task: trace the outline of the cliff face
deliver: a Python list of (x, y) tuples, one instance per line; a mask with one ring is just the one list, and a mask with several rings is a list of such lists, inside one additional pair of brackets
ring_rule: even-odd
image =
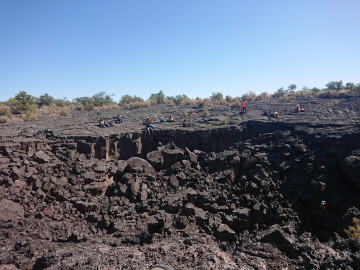
[[(343, 230), (352, 224), (352, 217), (360, 217), (360, 127), (354, 101), (341, 109), (344, 117), (335, 112), (326, 119), (314, 113), (294, 121), (299, 115), (282, 113), (283, 118), (277, 121), (257, 116), (262, 109), (254, 107), (256, 115), (234, 116), (233, 110), (214, 108), (213, 115), (229, 113), (230, 125), (214, 125), (210, 128), (199, 128), (202, 121), (214, 122), (217, 118), (193, 117), (194, 128), (186, 129), (177, 126), (157, 127), (152, 135), (135, 128), (118, 132), (121, 127), (86, 133), (73, 127), (71, 131), (64, 132), (64, 123), (61, 129), (38, 123), (20, 128), (9, 125), (8, 130), (19, 130), (16, 136), (2, 135), (0, 143), (1, 170), (0, 205), (0, 228), (1, 246), (0, 265), (23, 269), (92, 269), (96, 267), (114, 269), (147, 269), (155, 263), (166, 263), (178, 269), (277, 269), (281, 268), (296, 269), (357, 269), (360, 261), (360, 246), (359, 241), (348, 239)], [(320, 203), (324, 199), (328, 205), (328, 212), (320, 214)], [(247, 182), (242, 181), (242, 176), (246, 176)]]

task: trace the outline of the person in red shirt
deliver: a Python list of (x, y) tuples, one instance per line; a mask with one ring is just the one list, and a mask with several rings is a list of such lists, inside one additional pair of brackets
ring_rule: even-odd
[(242, 110), (243, 108), (242, 112), (243, 114), (247, 112), (247, 104), (245, 100), (245, 98), (242, 103)]

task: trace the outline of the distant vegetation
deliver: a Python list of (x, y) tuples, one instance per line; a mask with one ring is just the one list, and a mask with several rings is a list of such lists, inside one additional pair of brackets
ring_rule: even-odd
[(177, 106), (194, 105), (207, 111), (207, 105), (214, 105), (239, 106), (244, 98), (247, 102), (256, 101), (260, 102), (265, 101), (275, 100), (279, 102), (291, 103), (295, 102), (299, 98), (312, 98), (333, 99), (332, 104), (335, 106), (340, 102), (335, 99), (344, 98), (350, 95), (360, 93), (360, 83), (355, 84), (351, 82), (345, 84), (341, 81), (332, 81), (324, 85), (327, 87), (320, 89), (315, 87), (311, 88), (304, 86), (301, 90), (297, 90), (297, 85), (291, 83), (286, 89), (280, 86), (272, 95), (266, 92), (256, 95), (255, 92), (250, 91), (238, 97), (225, 96), (220, 92), (213, 92), (209, 98), (200, 99), (202, 98), (191, 99), (184, 95), (166, 96), (162, 89), (157, 93), (152, 93), (146, 102), (140, 97), (124, 94), (118, 102), (114, 101), (112, 97), (104, 92), (100, 92), (90, 97), (79, 97), (70, 101), (66, 99), (56, 99), (46, 93), (38, 97), (31, 96), (24, 91), (20, 92), (5, 102), (0, 102), (0, 122), (5, 122), (9, 120), (35, 120), (43, 114), (69, 116), (71, 110), (85, 110), (130, 109), (142, 107), (147, 107), (153, 104), (167, 104), (171, 106)]
[(350, 238), (360, 239), (360, 220), (356, 218), (353, 218), (353, 226), (349, 226), (349, 228), (344, 230), (346, 231), (345, 232), (348, 236)]

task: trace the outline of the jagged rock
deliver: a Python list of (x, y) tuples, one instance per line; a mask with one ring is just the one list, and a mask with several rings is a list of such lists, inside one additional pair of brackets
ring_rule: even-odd
[(150, 175), (155, 175), (155, 170), (148, 161), (145, 160), (141, 158), (135, 157), (133, 157), (128, 160), (127, 170), (126, 168), (126, 170), (132, 173), (142, 173)]
[(51, 160), (50, 156), (46, 153), (42, 151), (38, 151), (36, 152), (35, 152), (33, 156), (35, 160), (39, 163), (47, 163), (51, 161)]
[(162, 155), (161, 151), (157, 150), (155, 150), (153, 151), (148, 153), (146, 156), (147, 159), (154, 168), (159, 170), (160, 169), (162, 168), (164, 161), (163, 155)]
[(346, 157), (342, 165), (342, 169), (344, 173), (348, 176), (349, 180), (355, 184), (359, 189), (360, 187), (360, 156), (351, 155), (347, 157)]
[(2, 222), (15, 221), (20, 219), (24, 219), (24, 209), (20, 204), (4, 198), (0, 202), (0, 221)]

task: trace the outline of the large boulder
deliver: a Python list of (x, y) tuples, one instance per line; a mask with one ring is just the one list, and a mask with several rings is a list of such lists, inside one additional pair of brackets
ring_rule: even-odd
[(133, 157), (129, 159), (128, 160), (128, 164), (126, 170), (126, 171), (132, 173), (142, 173), (150, 175), (154, 175), (156, 172), (153, 166), (147, 161), (141, 158), (137, 157)]
[(7, 199), (2, 199), (0, 202), (0, 222), (14, 221), (16, 220), (23, 219), (24, 217), (24, 210), (22, 206), (20, 204)]

